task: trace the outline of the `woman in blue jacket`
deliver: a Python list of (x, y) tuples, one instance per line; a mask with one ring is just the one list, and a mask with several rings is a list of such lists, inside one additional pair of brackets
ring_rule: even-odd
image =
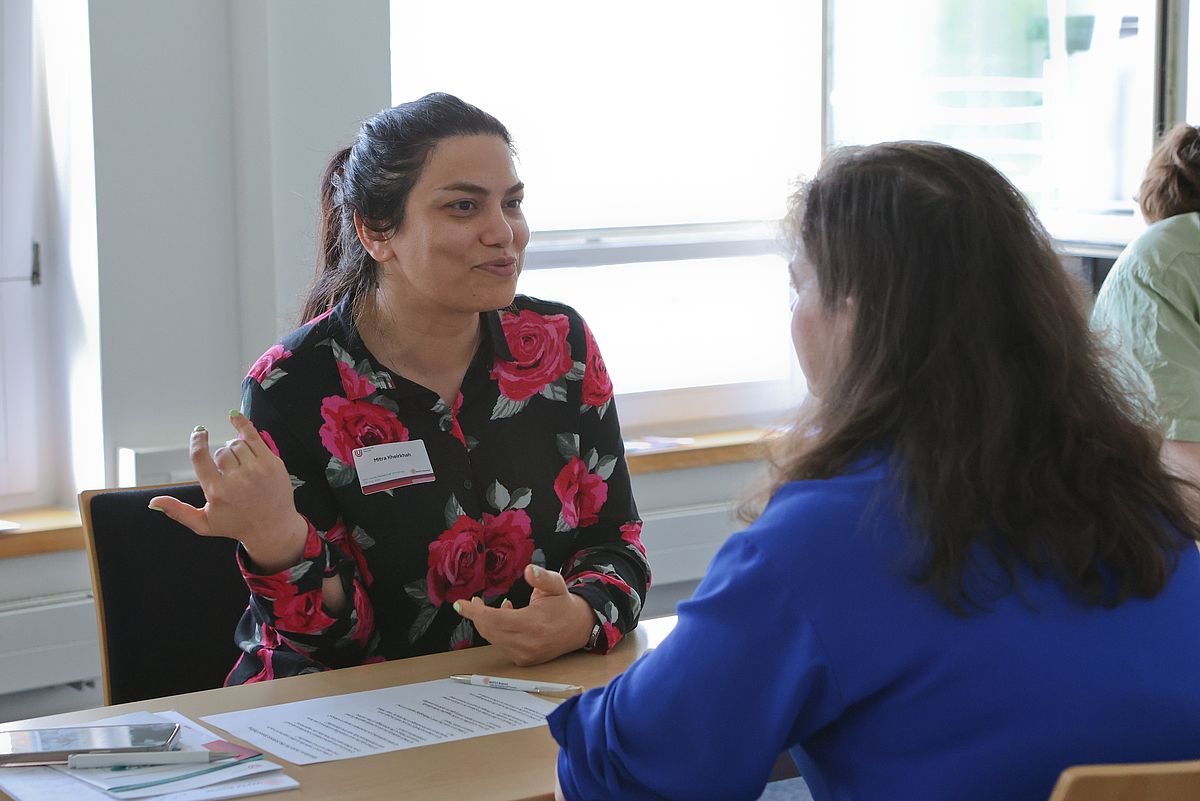
[(760, 794), (777, 754), (789, 749), (816, 800), (1045, 801), (1060, 771), (1072, 764), (1200, 758), (1200, 625), (1200, 530), (1181, 499), (1181, 482), (1164, 471), (1146, 403), (1122, 394), (1088, 329), (1082, 304), (1035, 215), (1017, 190), (984, 161), (950, 147), (925, 143), (894, 143), (836, 151), (794, 199), (788, 220), (795, 244), (793, 340), (815, 401), (775, 453), (767, 506), (748, 529), (728, 539), (666, 641), (606, 687), (565, 702), (549, 719), (561, 750), (557, 770), (565, 799), (740, 799)]

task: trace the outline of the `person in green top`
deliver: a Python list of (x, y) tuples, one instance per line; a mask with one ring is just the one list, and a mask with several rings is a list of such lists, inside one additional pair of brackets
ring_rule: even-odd
[(1124, 249), (1104, 282), (1092, 311), (1091, 326), (1125, 354), (1131, 369), (1158, 410), (1165, 439), (1162, 454), (1164, 462), (1182, 476), (1200, 483), (1200, 128), (1181, 123), (1167, 132), (1151, 157), (1137, 199), (1148, 228)]

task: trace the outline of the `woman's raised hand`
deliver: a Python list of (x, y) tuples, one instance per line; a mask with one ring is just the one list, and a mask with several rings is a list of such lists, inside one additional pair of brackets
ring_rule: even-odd
[(198, 426), (190, 438), (190, 457), (207, 502), (199, 509), (169, 496), (156, 496), (148, 505), (203, 536), (222, 536), (240, 540), (259, 572), (274, 573), (296, 564), (301, 559), (309, 525), (295, 508), (291, 481), (284, 463), (266, 444), (250, 420), (236, 410), (229, 415), (238, 436), (210, 455), (208, 447), (208, 431)]

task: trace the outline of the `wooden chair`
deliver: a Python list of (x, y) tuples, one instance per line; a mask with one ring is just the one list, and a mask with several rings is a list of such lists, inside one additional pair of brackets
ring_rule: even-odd
[(1195, 801), (1200, 798), (1200, 760), (1188, 761), (1132, 764), (1084, 765), (1067, 768), (1060, 776), (1048, 801)]
[(78, 496), (91, 570), (99, 632), (103, 684), (107, 705), (219, 687), (241, 653), (234, 641), (234, 629), (250, 595), (234, 559), (236, 543), (224, 538), (201, 537), (146, 505), (155, 495), (171, 495), (198, 506), (205, 502), (199, 484), (190, 484), (85, 491)]

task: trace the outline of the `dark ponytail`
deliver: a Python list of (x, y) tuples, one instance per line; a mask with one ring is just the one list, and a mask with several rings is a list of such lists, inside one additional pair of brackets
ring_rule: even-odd
[[(376, 265), (358, 240), (353, 221), (353, 211), (344, 203), (342, 191), (344, 168), (352, 148), (347, 147), (336, 152), (331, 158), (324, 172), (321, 182), (317, 264), (316, 276), (302, 312), (302, 322), (314, 318), (333, 306), (349, 293), (356, 298), (365, 298), (377, 286)], [(353, 242), (347, 241), (348, 235), (354, 236)]]
[(384, 236), (401, 226), (407, 199), (433, 149), (441, 140), (455, 136), (488, 135), (500, 137), (511, 149), (512, 141), (506, 127), (489, 114), (449, 94), (435, 93), (382, 111), (363, 123), (353, 145), (333, 154), (324, 172), (320, 189), (320, 209), (316, 276), (303, 308), (301, 324), (321, 314), (349, 295), (353, 299), (356, 317), (378, 284), (377, 265), (361, 244), (353, 220), (356, 211), (368, 230)]

